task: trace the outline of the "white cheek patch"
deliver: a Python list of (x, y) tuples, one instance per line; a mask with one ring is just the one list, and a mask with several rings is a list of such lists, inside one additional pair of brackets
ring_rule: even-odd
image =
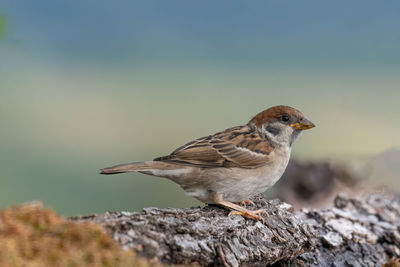
[(284, 127), (282, 136), (289, 137), (291, 136), (294, 130), (292, 127), (288, 126), (289, 127)]
[(278, 123), (273, 123), (270, 125), (280, 131), (279, 132), (277, 135), (274, 135), (264, 128), (263, 129), (264, 134), (271, 140), (276, 143), (281, 144), (290, 144), (291, 142), (291, 137), (294, 130), (292, 127)]

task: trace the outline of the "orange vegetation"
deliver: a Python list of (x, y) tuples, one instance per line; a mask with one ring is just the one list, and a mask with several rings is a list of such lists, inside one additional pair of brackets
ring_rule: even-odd
[(111, 238), (101, 226), (88, 223), (75, 223), (57, 215), (53, 210), (42, 208), (40, 204), (33, 204), (17, 206), (0, 211), (0, 266), (72, 266), (150, 266), (144, 259), (137, 258), (133, 251), (125, 251)]

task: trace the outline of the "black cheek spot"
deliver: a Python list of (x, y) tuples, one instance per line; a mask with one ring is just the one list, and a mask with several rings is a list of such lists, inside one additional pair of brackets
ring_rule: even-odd
[(279, 134), (280, 132), (280, 130), (279, 129), (269, 125), (266, 127), (266, 131), (267, 131), (273, 135), (275, 136)]

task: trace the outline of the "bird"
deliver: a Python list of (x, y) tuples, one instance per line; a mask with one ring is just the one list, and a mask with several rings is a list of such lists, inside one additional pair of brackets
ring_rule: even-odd
[(121, 164), (101, 169), (100, 174), (114, 174), (130, 172), (137, 172), (169, 179), (181, 186), (187, 195), (191, 196), (207, 204), (219, 205), (231, 210), (230, 215), (240, 215), (246, 218), (257, 220), (263, 220), (259, 214), (266, 213), (265, 210), (250, 210), (239, 204), (244, 202), (249, 203), (249, 198), (264, 192), (275, 184), (282, 176), (289, 162), (292, 146), (304, 130), (312, 128), (316, 126), (298, 110), (290, 106), (278, 105), (269, 108), (257, 114), (245, 125), (233, 127), (217, 133), (196, 139), (176, 149), (169, 155), (158, 157), (151, 161), (134, 162), (125, 164)]

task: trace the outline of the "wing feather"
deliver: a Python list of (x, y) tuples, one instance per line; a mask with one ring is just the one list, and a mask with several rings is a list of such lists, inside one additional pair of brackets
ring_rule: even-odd
[(226, 130), (213, 135), (200, 138), (188, 143), (172, 152), (170, 155), (154, 159), (160, 161), (172, 162), (186, 165), (202, 167), (231, 167), (254, 168), (262, 166), (268, 163), (269, 154), (273, 152), (273, 147), (260, 136), (257, 132), (246, 125), (232, 128)]

